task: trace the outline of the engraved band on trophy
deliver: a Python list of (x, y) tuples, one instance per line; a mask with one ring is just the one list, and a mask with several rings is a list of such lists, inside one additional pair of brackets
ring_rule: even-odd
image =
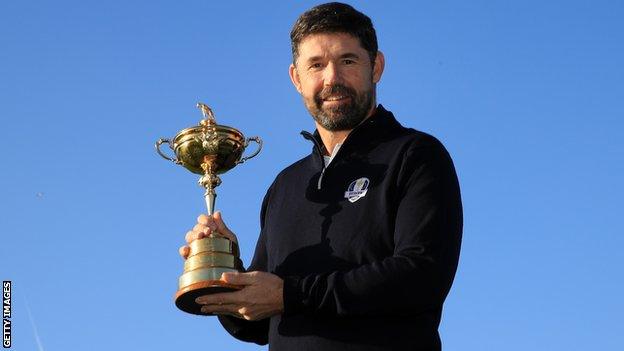
[[(256, 156), (262, 150), (262, 140), (258, 137), (245, 138), (241, 132), (234, 128), (217, 124), (212, 110), (206, 104), (198, 103), (197, 107), (201, 109), (204, 118), (200, 121), (199, 125), (182, 130), (171, 140), (161, 138), (156, 143), (156, 151), (162, 157), (184, 167), (194, 173), (202, 175), (198, 182), (206, 190), (204, 195), (209, 216), (214, 213), (216, 195), (215, 188), (222, 183), (218, 175), (224, 173), (238, 165)], [(202, 305), (195, 303), (196, 298), (203, 295), (240, 289), (241, 287), (225, 283), (220, 278), (222, 273), (243, 270), (239, 249), (237, 244), (223, 237), (210, 234), (206, 237), (189, 243), (190, 251), (184, 265), (184, 273), (179, 277), (178, 290), (175, 295), (175, 303), (178, 308), (191, 314), (209, 315), (200, 311)], [(258, 148), (248, 156), (243, 157), (243, 153), (251, 141), (258, 143)], [(174, 153), (176, 157), (168, 157), (159, 147), (167, 143)]]

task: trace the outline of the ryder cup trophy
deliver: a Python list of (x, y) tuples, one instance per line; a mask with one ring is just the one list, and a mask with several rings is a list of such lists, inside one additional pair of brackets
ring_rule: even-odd
[[(162, 138), (157, 141), (156, 150), (160, 156), (181, 166), (192, 172), (200, 175), (199, 184), (206, 189), (204, 194), (209, 215), (213, 215), (216, 196), (215, 188), (221, 183), (219, 175), (256, 156), (262, 148), (262, 140), (258, 137), (245, 138), (241, 132), (234, 128), (217, 124), (211, 109), (203, 103), (198, 103), (197, 107), (201, 109), (204, 117), (197, 126), (182, 130), (171, 140)], [(175, 303), (178, 308), (188, 313), (204, 315), (201, 311), (201, 305), (196, 303), (195, 299), (200, 296), (219, 292), (232, 291), (242, 288), (235, 285), (228, 284), (220, 279), (222, 273), (243, 270), (238, 245), (223, 237), (211, 234), (202, 239), (196, 240), (189, 244), (190, 252), (184, 264), (184, 272), (179, 278), (178, 290), (175, 295)], [(257, 149), (248, 156), (243, 157), (243, 153), (251, 141), (257, 143)], [(168, 144), (176, 157), (171, 157), (162, 152), (160, 148), (162, 144)]]

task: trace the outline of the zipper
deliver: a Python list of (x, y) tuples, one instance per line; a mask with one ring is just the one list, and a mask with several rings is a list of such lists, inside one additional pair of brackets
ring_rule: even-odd
[(318, 142), (311, 133), (310, 133), (306, 131), (302, 131), (301, 134), (304, 138), (309, 140), (313, 142), (317, 155), (320, 159), (323, 166), (317, 184), (317, 190), (321, 190), (322, 186), (322, 181), (326, 168), (325, 160), (323, 156), (321, 147)]
[(323, 168), (320, 175), (317, 185), (317, 190), (321, 190), (322, 184), (323, 175), (324, 175), (326, 167), (323, 167)]
[[(310, 132), (305, 131), (301, 131), (301, 135), (306, 139), (312, 141), (317, 152), (317, 154), (320, 158), (323, 165), (319, 179), (317, 183), (317, 190), (321, 190), (322, 186), (322, 180), (325, 172), (327, 168), (322, 152), (322, 148), (318, 142)], [(344, 147), (347, 142), (354, 134), (354, 133), (359, 131), (363, 125), (372, 121), (368, 118), (354, 128), (347, 136), (344, 140), (340, 149), (344, 148)], [(339, 154), (341, 150), (338, 151)], [(337, 156), (338, 154), (334, 155)]]

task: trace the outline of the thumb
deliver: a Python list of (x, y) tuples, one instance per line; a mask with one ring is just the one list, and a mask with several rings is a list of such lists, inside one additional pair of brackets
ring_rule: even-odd
[(235, 272), (227, 272), (222, 274), (221, 279), (227, 283), (235, 285), (251, 285), (255, 281), (254, 276), (255, 276), (254, 272), (247, 273)]
[(234, 242), (236, 242), (236, 236), (225, 224), (223, 220), (222, 215), (220, 211), (216, 211), (212, 216), (217, 227), (217, 231), (222, 234), (235, 239)]

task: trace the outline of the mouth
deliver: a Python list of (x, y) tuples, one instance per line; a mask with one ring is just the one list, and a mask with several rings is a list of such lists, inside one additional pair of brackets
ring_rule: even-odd
[(333, 109), (337, 108), (341, 108), (354, 102), (357, 95), (354, 90), (346, 86), (340, 84), (336, 84), (336, 85), (325, 87), (315, 96), (315, 102), (319, 108), (323, 107)]
[(347, 95), (335, 95), (324, 98), (323, 101), (325, 103), (336, 103), (345, 101), (351, 98)]

